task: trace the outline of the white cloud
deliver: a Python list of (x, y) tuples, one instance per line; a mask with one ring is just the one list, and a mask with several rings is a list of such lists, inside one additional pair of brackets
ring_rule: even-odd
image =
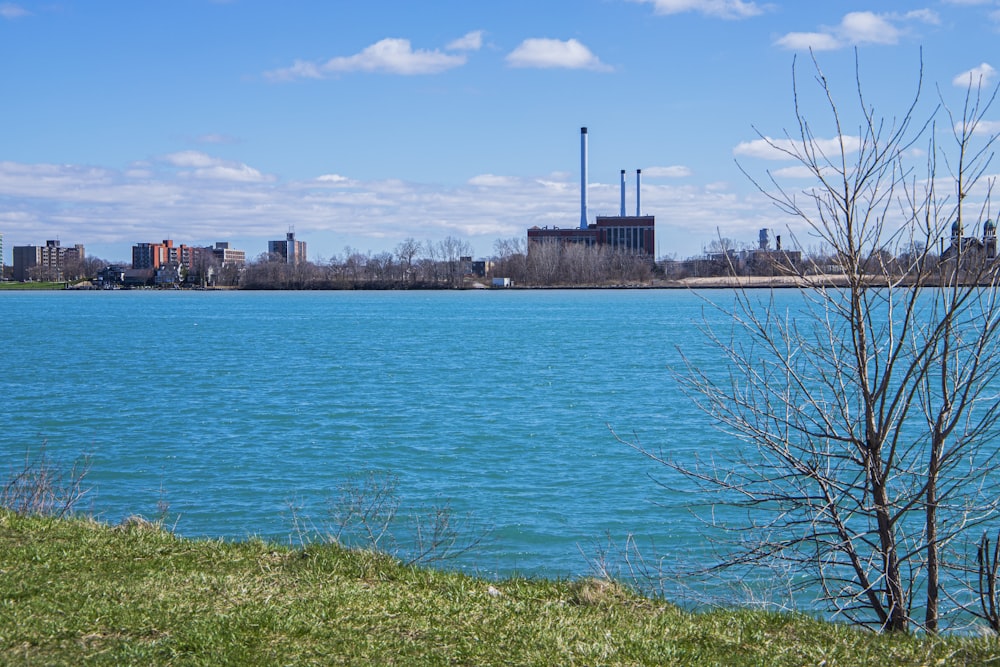
[(480, 187), (507, 187), (517, 184), (518, 180), (511, 177), (492, 175), (494, 174), (483, 174), (474, 177), (468, 180), (469, 185)]
[(1000, 134), (1000, 121), (981, 121), (976, 125), (974, 133), (978, 135), (984, 135), (988, 136)]
[(795, 165), (795, 166), (780, 168), (772, 171), (771, 175), (777, 178), (798, 179), (813, 179), (816, 177), (815, 172), (803, 165)]
[(13, 3), (0, 3), (0, 17), (11, 20), (30, 15), (30, 12), (18, 5)]
[(450, 51), (477, 51), (482, 48), (484, 31), (478, 30), (467, 33), (462, 37), (450, 42), (445, 48)]
[(555, 39), (537, 38), (533, 38), (525, 40), (507, 56), (506, 60), (510, 66), (528, 68), (552, 68), (585, 69), (600, 71), (610, 71), (610, 67), (604, 64), (585, 46), (575, 39), (564, 41)]
[[(347, 243), (371, 251), (390, 250), (405, 238), (440, 239), (452, 234), (469, 241), (479, 256), (490, 254), (495, 238), (522, 238), (531, 225), (577, 226), (579, 219), (579, 177), (572, 173), (555, 173), (533, 178), (486, 174), (473, 177), (464, 185), (446, 188), (397, 180), (357, 181), (347, 175), (329, 174), (295, 182), (195, 178), (193, 172), (250, 169), (195, 151), (184, 151), (147, 163), (137, 162), (125, 171), (80, 166), (0, 162), (0, 196), (6, 203), (0, 215), (6, 241), (11, 245), (38, 243), (49, 237), (87, 245), (89, 253), (112, 260), (128, 258), (128, 248), (134, 243), (167, 238), (192, 245), (224, 240), (234, 242), (252, 258), (265, 250), (268, 239), (281, 238), (291, 224), (299, 237), (309, 243), (310, 258), (329, 256)], [(721, 218), (746, 227), (750, 239), (774, 215), (768, 203), (750, 204), (725, 185), (679, 186), (643, 183), (643, 209), (658, 216), (657, 239), (662, 252), (688, 256)], [(618, 183), (592, 183), (590, 205), (594, 214), (616, 214), (620, 204)]]
[(939, 15), (931, 9), (919, 9), (917, 10), (913, 10), (903, 15), (903, 19), (919, 21), (931, 25), (940, 25), (941, 21)]
[(655, 167), (647, 167), (642, 170), (642, 175), (654, 178), (682, 178), (691, 176), (692, 172), (688, 167), (676, 165), (677, 166)]
[[(734, 155), (770, 160), (790, 160), (795, 159), (792, 155), (801, 152), (801, 142), (787, 138), (774, 139), (768, 136), (750, 141), (739, 143), (733, 150)], [(846, 153), (854, 153), (860, 146), (860, 138), (852, 135), (845, 135), (840, 138), (820, 139), (813, 140), (812, 145), (819, 153), (830, 156), (840, 155), (842, 150)]]
[[(285, 81), (303, 78), (318, 79), (337, 74), (355, 72), (377, 72), (402, 75), (417, 75), (434, 74), (464, 65), (467, 61), (466, 56), (449, 54), (436, 50), (414, 50), (409, 40), (397, 38), (386, 38), (367, 47), (355, 55), (332, 58), (323, 63), (296, 60), (291, 67), (266, 72), (265, 77), (273, 81)], [(457, 41), (470, 44), (474, 41), (473, 32)]]
[(795, 32), (787, 34), (776, 40), (775, 44), (783, 48), (791, 50), (806, 50), (811, 49), (815, 51), (822, 51), (835, 50), (843, 47), (844, 45), (842, 41), (833, 35), (828, 33), (808, 32)]
[(740, 19), (753, 17), (762, 14), (766, 11), (766, 6), (762, 6), (755, 2), (742, 0), (631, 0), (635, 2), (654, 5), (655, 14), (668, 15), (689, 12), (697, 12), (707, 16), (728, 19)]
[(292, 66), (270, 71), (264, 73), (265, 78), (274, 81), (289, 81), (297, 79), (320, 79), (324, 77), (320, 66), (316, 63), (299, 60), (295, 60)]
[(317, 182), (324, 183), (334, 184), (338, 185), (350, 182), (350, 179), (344, 176), (337, 174), (327, 174), (319, 176), (315, 179)]
[(204, 153), (197, 151), (183, 151), (170, 154), (164, 157), (166, 162), (174, 166), (181, 167), (193, 167), (198, 168), (211, 166), (215, 163), (215, 159)]
[(243, 163), (230, 162), (218, 159), (197, 151), (183, 151), (166, 155), (164, 160), (167, 164), (184, 169), (190, 169), (194, 171), (182, 172), (183, 176), (192, 176), (196, 178), (251, 183), (260, 183), (275, 180), (270, 176), (266, 176), (259, 171)]
[(887, 18), (868, 11), (862, 12), (851, 12), (844, 16), (838, 30), (839, 36), (850, 44), (896, 44), (899, 39), (900, 31)]
[(940, 22), (938, 15), (930, 10), (922, 9), (900, 14), (878, 14), (868, 11), (851, 12), (845, 15), (837, 26), (823, 26), (812, 32), (791, 32), (777, 39), (774, 44), (785, 49), (802, 50), (809, 48), (818, 51), (833, 50), (849, 46), (864, 45), (893, 45), (898, 43), (906, 32), (901, 25), (914, 22), (919, 22), (933, 25)]
[(997, 74), (997, 70), (988, 63), (984, 62), (978, 66), (960, 74), (955, 77), (952, 82), (955, 86), (964, 88), (990, 85), (992, 81)]
[(333, 58), (325, 63), (322, 68), (325, 72), (382, 72), (406, 75), (438, 73), (465, 64), (466, 58), (462, 56), (445, 54), (437, 50), (413, 50), (410, 41), (405, 39), (387, 38), (372, 45), (353, 56)]
[[(994, 137), (1000, 133), (1000, 121), (989, 121), (981, 120), (972, 127), (972, 134), (978, 136)], [(965, 129), (961, 121), (954, 123), (953, 128), (956, 134), (961, 134)]]

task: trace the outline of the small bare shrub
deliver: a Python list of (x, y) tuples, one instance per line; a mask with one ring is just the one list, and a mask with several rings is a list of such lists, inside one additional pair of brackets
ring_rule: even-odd
[(79, 458), (68, 466), (52, 459), (47, 455), (45, 442), (35, 453), (28, 447), (22, 465), (12, 468), (0, 493), (0, 507), (22, 515), (35, 515), (61, 517), (73, 514), (77, 505), (91, 489), (83, 484), (90, 469), (90, 459), (86, 456)]
[(287, 501), (295, 535), (301, 545), (316, 538), (324, 542), (340, 544), (348, 548), (367, 549), (391, 555), (406, 564), (426, 564), (455, 559), (478, 548), (489, 533), (489, 529), (475, 522), (471, 516), (458, 516), (447, 503), (409, 512), (401, 511), (401, 502), (398, 490), (398, 477), (389, 473), (373, 471), (349, 477), (337, 488), (337, 496), (328, 500), (325, 516), (315, 519), (305, 514), (304, 502), (300, 499)]

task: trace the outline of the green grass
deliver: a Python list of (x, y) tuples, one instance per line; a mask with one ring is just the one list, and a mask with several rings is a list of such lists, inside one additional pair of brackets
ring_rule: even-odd
[(253, 540), (238, 543), (184, 540), (148, 524), (112, 527), (84, 519), (62, 520), (21, 516), (0, 510), (0, 664), (145, 664), (614, 665), (899, 665), (1000, 663), (1000, 642), (991, 638), (932, 638), (880, 636), (799, 616), (735, 610), (693, 614), (665, 602), (635, 595), (615, 584), (591, 580), (563, 581), (513, 579), (492, 582), (460, 574), (403, 566), (386, 556), (326, 546), (295, 549)]

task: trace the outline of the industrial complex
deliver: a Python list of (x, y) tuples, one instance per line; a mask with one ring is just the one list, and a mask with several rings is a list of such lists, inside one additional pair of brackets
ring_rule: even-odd
[(626, 212), (626, 171), (621, 169), (621, 199), (619, 216), (597, 216), (594, 223), (589, 223), (588, 210), (588, 129), (582, 126), (580, 133), (581, 139), (581, 213), (579, 228), (538, 227), (534, 226), (527, 231), (529, 253), (533, 243), (581, 244), (589, 247), (601, 246), (646, 256), (652, 261), (655, 257), (655, 216), (641, 214), (641, 169), (636, 169), (635, 216), (629, 216)]

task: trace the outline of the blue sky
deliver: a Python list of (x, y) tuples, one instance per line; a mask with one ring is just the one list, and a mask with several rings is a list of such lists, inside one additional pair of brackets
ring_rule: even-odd
[[(84, 243), (90, 256), (128, 260), (132, 243), (173, 238), (177, 243), (206, 244), (226, 240), (255, 257), (292, 228), (315, 261), (344, 254), (346, 246), (364, 252), (392, 251), (405, 237), (434, 242), (450, 235), (470, 242), (477, 256), (489, 256), (497, 238), (523, 237), (530, 225), (572, 227), (579, 223), (579, 130), (589, 127), (590, 214), (618, 214), (620, 169), (628, 170), (627, 208), (634, 213), (634, 171), (642, 168), (642, 213), (656, 215), (658, 254), (687, 257), (698, 253), (719, 234), (753, 244), (761, 226), (782, 233), (790, 223), (761, 196), (736, 164), (756, 175), (789, 167), (760, 150), (757, 133), (776, 137), (793, 128), (792, 65), (795, 56), (803, 88), (810, 88), (809, 47), (848, 107), (854, 90), (855, 52), (870, 101), (888, 116), (904, 112), (924, 63), (924, 105), (961, 103), (970, 74), (995, 86), (1000, 57), (1000, 0), (846, 1), (657, 0), (357, 1), (329, 0), (39, 0), (0, 1), (0, 228), (8, 264), (12, 247), (58, 238), (65, 244)], [(833, 139), (826, 115), (816, 112), (816, 134)], [(994, 132), (1000, 125), (1000, 106), (988, 117)]]

